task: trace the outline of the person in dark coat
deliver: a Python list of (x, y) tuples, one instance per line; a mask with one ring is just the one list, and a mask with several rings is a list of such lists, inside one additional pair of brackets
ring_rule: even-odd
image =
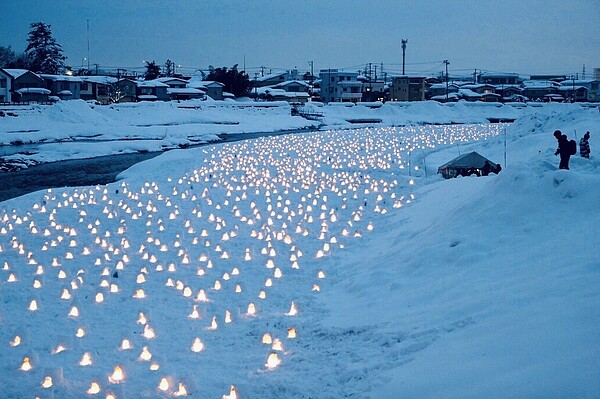
[(581, 157), (589, 159), (590, 155), (590, 147), (589, 143), (590, 133), (588, 130), (580, 141), (579, 145), (580, 147), (580, 153)]
[(559, 130), (554, 131), (554, 135), (558, 142), (558, 147), (554, 155), (560, 155), (559, 169), (564, 169), (569, 170), (569, 162), (571, 154), (570, 154), (568, 138)]

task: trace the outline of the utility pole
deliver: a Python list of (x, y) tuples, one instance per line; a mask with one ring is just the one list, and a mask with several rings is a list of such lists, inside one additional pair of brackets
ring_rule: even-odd
[(402, 56), (402, 74), (404, 77), (405, 73), (405, 57), (407, 44), (408, 40), (406, 39), (402, 39), (401, 43), (403, 55)]
[(448, 60), (444, 60), (443, 62), (445, 65), (445, 72), (446, 90), (446, 103), (448, 100), (448, 68), (449, 62)]
[(89, 56), (90, 51), (89, 32), (89, 19), (87, 19), (87, 69), (89, 72), (90, 68), (90, 54)]
[(477, 84), (477, 69), (475, 68), (473, 76), (474, 76), (474, 83)]

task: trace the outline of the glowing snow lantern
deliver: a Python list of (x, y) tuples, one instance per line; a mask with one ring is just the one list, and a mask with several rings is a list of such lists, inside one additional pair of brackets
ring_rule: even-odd
[(219, 327), (218, 326), (216, 319), (216, 316), (213, 316), (211, 323), (212, 324), (208, 327), (206, 328), (209, 330), (215, 330)]
[(90, 387), (87, 391), (87, 394), (92, 395), (94, 395), (100, 393), (100, 385), (96, 382), (95, 381), (91, 383)]
[(86, 352), (82, 357), (82, 358), (79, 363), (81, 367), (82, 366), (88, 366), (92, 365), (92, 361), (91, 354), (88, 352)]
[(79, 338), (83, 338), (81, 337), (85, 336), (85, 330), (81, 327), (79, 327), (76, 332), (75, 336)]
[(168, 389), (169, 391), (170, 385), (168, 379), (165, 377), (163, 377), (160, 382), (158, 388), (160, 390), (164, 392), (166, 392)]
[(294, 302), (292, 302), (290, 309), (291, 310), (287, 313), (285, 314), (288, 316), (296, 316), (298, 313), (296, 306)]
[(196, 319), (200, 318), (200, 314), (197, 308), (197, 305), (193, 305), (193, 310), (188, 316), (189, 318)]
[(127, 339), (123, 339), (120, 348), (120, 350), (128, 350), (132, 349), (132, 347), (130, 341)]
[(281, 361), (277, 353), (273, 352), (269, 356), (265, 365), (269, 370), (273, 370), (278, 367), (281, 363)]
[(153, 362), (150, 366), (149, 368), (151, 371), (155, 371), (159, 370), (160, 366), (157, 362)]
[(139, 359), (143, 361), (150, 361), (152, 357), (152, 354), (151, 354), (146, 346), (144, 346), (140, 355), (139, 354)]
[(238, 399), (237, 392), (235, 386), (231, 385), (229, 395), (224, 395), (223, 394), (222, 399)]
[(248, 305), (247, 314), (249, 316), (255, 316), (256, 314), (256, 308), (253, 302)]
[(235, 288), (235, 292), (237, 293), (241, 293), (242, 291), (241, 285), (237, 284)]
[(197, 353), (203, 351), (205, 347), (203, 343), (200, 339), (201, 338), (195, 338), (195, 339), (191, 347), (192, 352), (193, 352)]
[(68, 314), (69, 317), (75, 318), (79, 317), (79, 311), (77, 307), (73, 305)]
[(296, 338), (296, 329), (292, 327), (291, 327), (287, 329), (288, 332), (287, 337), (288, 339), (292, 339)]
[(43, 388), (47, 389), (52, 387), (53, 383), (52, 378), (51, 376), (46, 376), (42, 382), (41, 384)]
[(146, 296), (145, 293), (143, 289), (137, 289), (134, 295), (133, 294), (133, 298), (139, 299), (143, 299), (147, 297)]
[(66, 347), (61, 344), (59, 344), (52, 352), (52, 354), (57, 354), (62, 352), (66, 350)]
[(266, 297), (266, 292), (263, 290), (262, 289), (259, 293), (259, 298), (261, 299), (265, 299)]
[(225, 319), (225, 323), (227, 324), (232, 322), (231, 314), (230, 311), (226, 310)]
[(30, 303), (28, 309), (28, 310), (33, 311), (37, 311), (38, 309), (37, 301), (34, 298)]
[(208, 299), (204, 291), (204, 290), (201, 289), (198, 293), (196, 297), (196, 301), (203, 302), (208, 302)]
[(95, 301), (96, 303), (100, 303), (104, 301), (104, 297), (103, 293), (99, 292), (100, 293), (97, 293), (95, 297)]
[(150, 339), (148, 340), (155, 338), (155, 334), (153, 329), (147, 324), (146, 324), (144, 328), (143, 336), (147, 339)]
[(10, 345), (13, 347), (19, 346), (21, 342), (21, 340), (20, 336), (16, 335), (12, 341), (10, 341)]
[(24, 357), (21, 365), (20, 370), (25, 371), (29, 371), (33, 368), (29, 357)]
[(185, 387), (181, 381), (180, 381), (178, 385), (178, 390), (172, 394), (174, 395), (172, 396), (178, 397), (183, 396), (187, 396), (187, 391)]
[(114, 369), (112, 375), (108, 377), (109, 381), (114, 384), (118, 384), (124, 380), (124, 374), (122, 369), (118, 364)]

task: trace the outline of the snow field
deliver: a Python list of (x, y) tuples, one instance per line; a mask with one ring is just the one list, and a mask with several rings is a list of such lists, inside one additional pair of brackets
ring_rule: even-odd
[[(584, 348), (597, 342), (586, 332), (598, 318), (590, 306), (599, 298), (592, 285), (598, 276), (592, 257), (581, 256), (571, 284), (581, 296), (566, 294), (553, 279), (566, 275), (570, 262), (557, 262), (548, 274), (544, 267), (557, 251), (552, 233), (572, 213), (570, 200), (582, 205), (597, 200), (597, 161), (583, 174), (569, 175), (550, 169), (551, 155), (542, 154), (526, 172), (503, 171), (499, 176), (442, 181), (434, 175), (438, 165), (463, 151), (484, 147), (499, 161), (503, 145), (503, 125), (462, 125), (366, 129), (283, 136), (170, 152), (136, 165), (121, 175), (122, 181), (106, 186), (47, 190), (4, 202), (0, 215), (0, 376), (0, 390), (9, 396), (130, 398), (199, 397), (253, 398), (368, 397), (405, 394), (420, 397), (475, 392), (487, 397), (502, 396), (506, 375), (517, 375), (517, 391), (533, 376), (544, 383), (559, 367), (543, 365), (559, 359), (550, 344), (562, 336), (558, 331), (528, 352), (529, 336), (517, 327), (522, 320), (531, 319), (532, 306), (543, 308), (542, 322), (530, 321), (532, 331), (550, 330), (562, 316), (570, 317), (576, 327), (568, 346), (582, 366), (572, 373), (567, 388), (573, 388), (577, 372), (597, 366)], [(506, 350), (511, 337), (522, 342), (523, 359)], [(472, 359), (459, 369), (451, 362), (463, 350)], [(543, 258), (526, 273), (519, 267), (534, 255)], [(509, 142), (521, 143), (524, 125), (510, 133)], [(569, 243), (580, 241), (573, 226), (563, 232)], [(552, 312), (564, 297), (572, 306), (569, 311)], [(472, 355), (486, 350), (500, 365)], [(533, 365), (525, 361), (530, 354), (548, 354)], [(507, 204), (516, 198), (521, 202), (517, 217)], [(593, 392), (598, 386), (587, 381), (579, 392)], [(538, 234), (544, 244), (529, 254)], [(583, 227), (597, 232), (593, 217)], [(479, 380), (469, 381), (479, 366)], [(494, 381), (494, 364), (500, 377)]]

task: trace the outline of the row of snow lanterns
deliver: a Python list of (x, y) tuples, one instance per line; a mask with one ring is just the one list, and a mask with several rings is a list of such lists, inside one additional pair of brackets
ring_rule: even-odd
[[(272, 353), (269, 357), (266, 364), (267, 368), (271, 369), (277, 367), (280, 361), (277, 358), (277, 353)], [(69, 314), (70, 317), (78, 317), (79, 313), (77, 307), (73, 306), (70, 311)], [(150, 193), (159, 192), (158, 186), (155, 184), (151, 184), (151, 188), (147, 190)], [(65, 206), (72, 203), (75, 208), (76, 203), (73, 202), (71, 197), (67, 198), (69, 199), (63, 201), (61, 205)], [(111, 218), (114, 214), (110, 212), (106, 206), (105, 206), (102, 213), (107, 215), (107, 218)], [(111, 378), (115, 381), (119, 381), (119, 370), (115, 369), (112, 377)], [(33, 235), (39, 233), (38, 228), (34, 225), (30, 225), (30, 230)], [(105, 188), (101, 201), (110, 201)], [(248, 307), (248, 314), (255, 314), (255, 308), (254, 310), (251, 303)], [(294, 315), (296, 311), (294, 303), (287, 315)], [(30, 310), (34, 311), (38, 304), (32, 301), (30, 305)], [(100, 292), (96, 297), (96, 302), (102, 302), (102, 297)], [(51, 218), (53, 224), (54, 222), (52, 215), (56, 215), (56, 209), (52, 209)], [(198, 348), (201, 344), (201, 342), (194, 342), (193, 349), (194, 347)], [(170, 219), (175, 219), (177, 215), (176, 211), (175, 213), (171, 213)], [(30, 361), (24, 362), (24, 368), (28, 368), (27, 364)], [(22, 255), (24, 251), (22, 247), (18, 249)], [(156, 211), (155, 207), (151, 207), (149, 211)], [(16, 223), (18, 224), (23, 222), (23, 220), (19, 220), (17, 219)], [(174, 189), (173, 193), (174, 195), (178, 193), (177, 189)], [(5, 213), (4, 217), (6, 223), (7, 216)], [(68, 259), (72, 259), (72, 255), (70, 258), (67, 254), (66, 257)], [(76, 243), (73, 238), (70, 243)], [(139, 297), (143, 297), (143, 290)], [(308, 188), (312, 186), (310, 184), (306, 186)], [(271, 184), (270, 189), (275, 188)], [(12, 231), (12, 225), (8, 228)], [(375, 189), (372, 185), (370, 189)], [(358, 218), (358, 213), (354, 215)], [(275, 347), (277, 347), (277, 343), (274, 343)], [(150, 207), (149, 203), (146, 210)], [(241, 195), (243, 196), (246, 194), (245, 192)], [(311, 184), (315, 184), (314, 180)], [(361, 184), (360, 180), (357, 184)], [(91, 229), (95, 229), (95, 227), (91, 227)], [(71, 234), (74, 236), (77, 234)], [(46, 230), (44, 233), (48, 232)], [(53, 225), (56, 227), (56, 224)], [(6, 233), (6, 230), (3, 231)], [(336, 178), (335, 180), (340, 178)], [(357, 188), (355, 185), (355, 189)], [(59, 201), (59, 205), (61, 204)]]

